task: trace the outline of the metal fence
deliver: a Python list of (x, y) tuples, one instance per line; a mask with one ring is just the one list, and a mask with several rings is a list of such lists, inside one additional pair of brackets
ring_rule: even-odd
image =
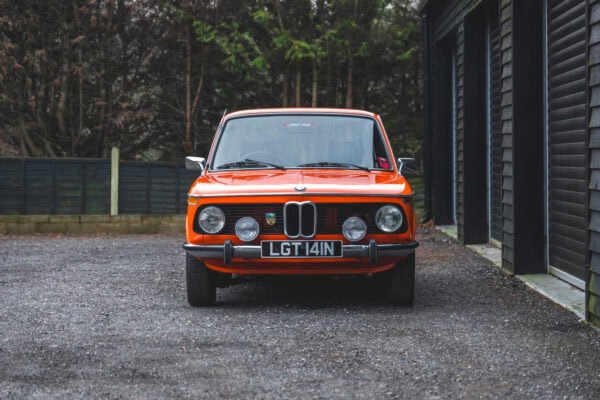
[[(84, 215), (111, 214), (111, 161), (102, 159), (76, 159), (0, 158), (0, 215), (36, 215), (41, 214)], [(119, 214), (177, 214), (185, 212), (187, 203), (187, 191), (190, 185), (197, 176), (197, 171), (187, 171), (182, 163), (164, 163), (120, 162), (119, 167)]]

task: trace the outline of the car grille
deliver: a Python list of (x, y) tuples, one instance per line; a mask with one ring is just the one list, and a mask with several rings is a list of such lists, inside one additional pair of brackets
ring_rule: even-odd
[(285, 204), (283, 208), (284, 222), (284, 233), (290, 238), (311, 238), (316, 234), (317, 222), (317, 209), (314, 203), (308, 201), (306, 202), (289, 202)]
[[(290, 238), (310, 238), (317, 234), (341, 234), (343, 221), (352, 216), (358, 216), (366, 222), (368, 233), (383, 233), (376, 227), (375, 218), (377, 210), (386, 203), (316, 203), (308, 202), (290, 202), (283, 204), (235, 204), (217, 205), (226, 214), (226, 224), (221, 234), (235, 234), (235, 223), (241, 218), (247, 216), (254, 218), (259, 224), (261, 234), (285, 234)], [(399, 232), (405, 232), (407, 228), (406, 215)], [(197, 224), (194, 230), (201, 232)]]

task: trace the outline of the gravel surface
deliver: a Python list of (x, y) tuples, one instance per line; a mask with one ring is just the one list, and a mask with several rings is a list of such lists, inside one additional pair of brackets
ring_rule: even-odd
[(0, 236), (0, 399), (93, 398), (257, 398), (261, 399), (312, 398), (379, 398), (424, 399), (469, 398), (600, 399), (600, 334), (577, 321), (577, 317), (502, 273), (487, 262), (438, 232), (421, 228), (417, 253), (417, 281), (415, 306), (411, 308), (398, 308), (385, 304), (372, 281), (363, 279), (287, 278), (245, 283), (218, 291), (216, 307), (191, 309), (185, 298), (183, 236)]

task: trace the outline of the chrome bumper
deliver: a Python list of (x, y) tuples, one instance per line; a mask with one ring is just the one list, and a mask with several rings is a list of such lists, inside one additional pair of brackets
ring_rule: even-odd
[[(197, 245), (186, 243), (182, 244), (185, 251), (194, 257), (203, 258), (222, 258), (225, 264), (230, 264), (233, 258), (250, 259), (261, 259), (261, 246), (253, 245), (234, 245), (228, 240), (222, 245)], [(409, 255), (414, 252), (419, 243), (413, 242), (398, 244), (378, 244), (372, 239), (369, 244), (363, 245), (342, 245), (342, 259), (349, 258), (363, 258), (368, 259), (370, 264), (375, 264), (379, 257), (400, 257)]]

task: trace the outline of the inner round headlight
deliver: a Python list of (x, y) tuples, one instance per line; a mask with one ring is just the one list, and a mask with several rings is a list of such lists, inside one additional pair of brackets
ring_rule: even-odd
[(399, 229), (402, 224), (403, 220), (403, 215), (401, 210), (397, 206), (391, 205), (386, 205), (378, 209), (375, 218), (376, 224), (379, 229), (384, 232), (389, 233), (394, 232)]
[(367, 226), (365, 222), (361, 219), (357, 217), (350, 217), (343, 222), (342, 230), (343, 234), (346, 239), (350, 241), (358, 241), (362, 239), (365, 235), (367, 230)]
[(215, 234), (221, 231), (225, 225), (225, 215), (223, 211), (217, 207), (213, 206), (210, 206), (203, 209), (199, 214), (198, 219), (198, 223), (201, 229), (205, 232), (211, 234)]
[(259, 232), (259, 225), (257, 221), (253, 218), (249, 217), (244, 217), (239, 219), (236, 223), (235, 228), (236, 235), (242, 240), (246, 242), (249, 242), (253, 240), (258, 236)]

